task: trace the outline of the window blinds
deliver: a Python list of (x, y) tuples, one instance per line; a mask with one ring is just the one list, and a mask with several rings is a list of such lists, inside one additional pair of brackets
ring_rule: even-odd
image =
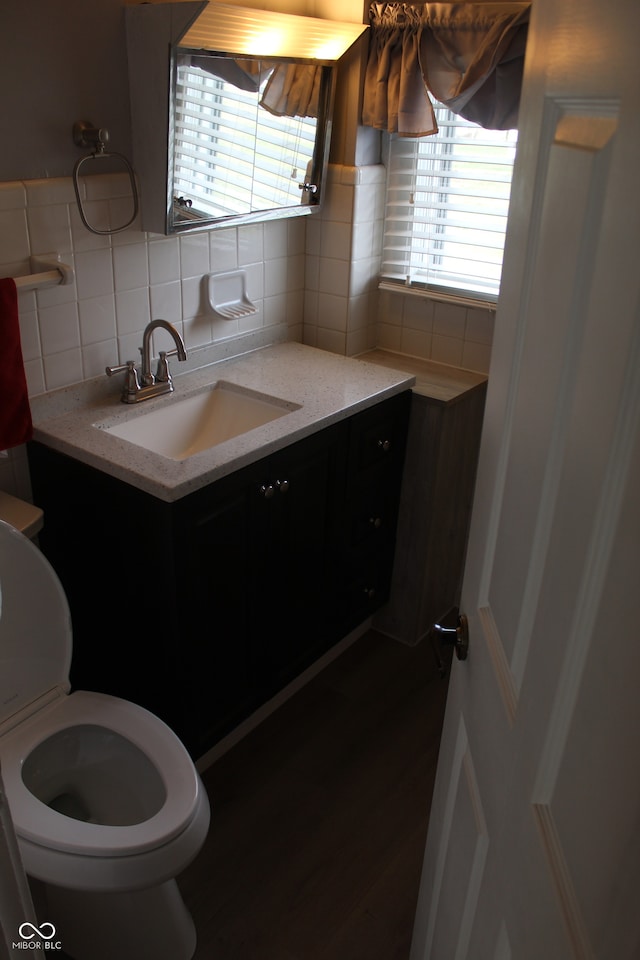
[(188, 66), (180, 66), (177, 72), (174, 171), (174, 193), (185, 197), (200, 212), (212, 217), (242, 214), (251, 211), (301, 203), (300, 184), (304, 182), (308, 163), (312, 159), (315, 139), (316, 119), (276, 116), (259, 106), (260, 94), (244, 91), (223, 80)]
[(392, 137), (388, 168), (382, 277), (454, 294), (458, 293), (490, 301), (496, 299), (499, 289), (513, 164), (518, 131), (500, 131), (484, 129), (436, 105), (439, 134), (418, 139)]

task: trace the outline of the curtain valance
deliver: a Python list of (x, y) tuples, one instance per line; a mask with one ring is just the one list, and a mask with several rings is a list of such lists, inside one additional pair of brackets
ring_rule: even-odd
[(459, 115), (488, 128), (505, 129), (516, 128), (530, 7), (530, 2), (372, 3), (370, 10), (370, 47), (366, 72), (362, 116), (363, 124), (407, 137), (418, 137), (438, 132), (429, 93)]

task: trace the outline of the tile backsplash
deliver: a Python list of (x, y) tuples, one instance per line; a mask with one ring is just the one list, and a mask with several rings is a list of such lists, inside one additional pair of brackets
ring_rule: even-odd
[[(331, 165), (326, 196), (321, 214), (172, 237), (146, 233), (134, 226), (112, 235), (93, 234), (81, 223), (71, 177), (0, 182), (0, 277), (31, 273), (30, 256), (57, 255), (74, 269), (74, 283), (19, 294), (20, 329), (29, 392), (31, 397), (80, 381), (104, 375), (104, 367), (137, 358), (144, 328), (151, 318), (165, 317), (178, 327), (192, 356), (201, 348), (213, 348), (215, 357), (229, 356), (284, 339), (296, 340), (352, 357), (376, 346), (487, 373), (494, 316), (489, 311), (444, 304), (404, 293), (378, 291), (385, 185), (383, 165), (360, 167)], [(131, 208), (127, 175), (102, 175), (83, 179), (83, 200), (89, 222), (101, 230), (126, 222)], [(207, 305), (205, 275), (241, 267), (246, 270), (248, 294), (257, 307), (257, 313), (233, 321), (218, 319)], [(0, 458), (0, 489), (28, 498), (28, 472), (23, 448)]]
[[(75, 270), (74, 283), (19, 294), (20, 325), (24, 360), (30, 396), (104, 374), (104, 367), (137, 358), (144, 328), (151, 318), (163, 317), (176, 324), (190, 350), (222, 341), (242, 341), (243, 336), (263, 329), (265, 342), (285, 337), (302, 338), (305, 224), (301, 218), (169, 238), (146, 233), (134, 228), (111, 235), (92, 234), (81, 222), (70, 177), (0, 184), (0, 276), (30, 273), (30, 255), (57, 254)], [(224, 321), (215, 317), (207, 305), (205, 274), (239, 267), (246, 269), (250, 296), (258, 308), (255, 314), (239, 320)], [(123, 221), (121, 209), (126, 202), (127, 177), (108, 175), (85, 179), (86, 207), (91, 223), (101, 229)]]

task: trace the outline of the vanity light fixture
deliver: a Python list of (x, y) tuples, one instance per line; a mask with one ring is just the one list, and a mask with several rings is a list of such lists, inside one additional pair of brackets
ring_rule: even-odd
[(179, 42), (179, 47), (194, 50), (220, 51), (237, 56), (279, 57), (330, 63), (336, 62), (368, 28), (368, 25), (300, 16), (203, 0), (201, 10)]

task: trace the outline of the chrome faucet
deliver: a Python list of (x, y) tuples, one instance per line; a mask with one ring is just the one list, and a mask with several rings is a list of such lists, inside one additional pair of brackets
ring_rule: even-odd
[[(105, 367), (108, 377), (121, 372), (125, 372), (125, 382), (121, 398), (124, 403), (133, 403), (172, 392), (174, 388), (167, 357), (177, 355), (179, 361), (187, 360), (187, 355), (183, 340), (175, 326), (163, 319), (150, 321), (143, 333), (143, 343), (140, 351), (142, 360), (140, 374), (135, 365), (135, 361), (128, 361), (124, 364), (113, 367)], [(159, 351), (159, 358), (155, 375), (151, 371), (151, 340), (153, 332), (159, 328), (165, 329), (173, 338), (176, 349), (169, 351)]]

